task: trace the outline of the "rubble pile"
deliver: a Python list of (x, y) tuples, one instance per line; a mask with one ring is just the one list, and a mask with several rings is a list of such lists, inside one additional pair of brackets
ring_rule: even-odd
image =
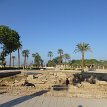
[[(17, 76), (9, 77), (0, 79), (0, 94), (4, 94), (15, 95), (21, 95), (21, 96), (25, 95), (29, 95), (37, 92), (43, 90), (48, 90), (48, 91), (47, 95), (62, 96), (78, 97), (93, 98), (107, 98), (107, 83), (106, 81), (98, 80), (96, 77), (92, 76), (86, 78), (85, 79), (83, 75), (76, 75), (75, 77), (75, 74), (63, 72), (59, 72), (43, 71), (42, 73), (26, 75), (20, 74)], [(65, 87), (65, 82), (66, 78), (68, 78), (70, 83), (68, 87), (64, 90), (56, 91), (54, 91), (52, 87), (55, 86), (61, 86), (63, 88), (64, 85)]]

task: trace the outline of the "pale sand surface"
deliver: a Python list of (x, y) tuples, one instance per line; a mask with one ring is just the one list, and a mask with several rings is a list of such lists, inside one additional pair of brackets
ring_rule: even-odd
[(107, 107), (107, 99), (90, 99), (80, 98), (64, 97), (59, 97), (49, 96), (41, 95), (39, 96), (35, 94), (36, 95), (28, 96), (12, 96), (4, 95), (0, 95), (0, 107)]

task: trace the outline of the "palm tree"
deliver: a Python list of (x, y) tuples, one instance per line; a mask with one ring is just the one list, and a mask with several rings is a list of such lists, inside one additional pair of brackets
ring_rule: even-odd
[(18, 67), (20, 67), (20, 49), (22, 49), (22, 45), (21, 42), (18, 46)]
[(84, 64), (85, 66), (84, 61), (84, 53), (91, 50), (90, 46), (89, 45), (89, 44), (82, 42), (84, 43), (78, 43), (76, 46), (76, 50), (75, 48), (74, 52), (81, 52), (82, 54), (82, 69), (84, 72)]
[(63, 49), (62, 51), (62, 49), (58, 49), (59, 59), (59, 64), (63, 63), (62, 62)]
[(13, 64), (13, 68), (14, 66), (14, 61), (16, 57), (14, 56), (12, 56)]
[(63, 55), (63, 57), (65, 60), (65, 68), (66, 66), (67, 60), (69, 60), (71, 58), (69, 54), (67, 54), (67, 53)]
[(32, 56), (34, 60), (35, 63), (35, 58), (36, 54), (32, 54)]
[(66, 61), (70, 59), (71, 58), (69, 54), (67, 54), (67, 53), (63, 55), (64, 60), (65, 58), (65, 64), (66, 62)]
[(53, 56), (53, 55), (52, 51), (49, 51), (48, 53), (48, 57), (50, 57), (50, 61), (51, 59)]
[(26, 59), (27, 59), (30, 53), (29, 50), (24, 50), (23, 49), (22, 54), (24, 58), (24, 68), (26, 64)]
[(40, 53), (35, 53), (34, 62), (35, 65), (38, 69), (40, 67), (41, 63), (42, 60), (40, 55), (38, 54)]

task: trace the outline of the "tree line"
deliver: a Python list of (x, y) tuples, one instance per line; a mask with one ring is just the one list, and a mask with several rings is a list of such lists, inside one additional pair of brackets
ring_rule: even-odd
[[(17, 51), (18, 55), (18, 67), (22, 66), (20, 65), (20, 50), (22, 47), (21, 36), (19, 36), (18, 32), (12, 29), (7, 26), (1, 25), (0, 28), (0, 45), (2, 50), (0, 55), (0, 59), (3, 66), (4, 65), (5, 67), (6, 63), (5, 59), (8, 54), (10, 56), (10, 60), (9, 65), (11, 68), (11, 63), (13, 59), (13, 67), (14, 65), (14, 60), (16, 57), (11, 55), (13, 51), (14, 52)], [(62, 48), (57, 50), (58, 56), (54, 58), (53, 57), (53, 52), (51, 51), (48, 52), (49, 62), (48, 60), (47, 66), (54, 66), (58, 65), (65, 64), (66, 67), (67, 64), (74, 65), (72, 64), (77, 65), (81, 65), (83, 70), (84, 68), (87, 63), (87, 62), (91, 62), (92, 63), (93, 61), (97, 63), (98, 63), (98, 61), (93, 59), (94, 60), (84, 60), (84, 58), (85, 52), (90, 51), (92, 51), (90, 45), (88, 43), (82, 42), (84, 43), (79, 43), (77, 44), (75, 49), (74, 50), (75, 53), (80, 52), (81, 54), (81, 60), (71, 60), (70, 61), (71, 57), (68, 53), (64, 53)], [(38, 67), (43, 66), (43, 62), (44, 62), (39, 53), (34, 53), (32, 54), (33, 60), (32, 65)], [(22, 51), (22, 54), (24, 58), (24, 64), (23, 66), (26, 67), (27, 65), (27, 61), (30, 53), (28, 49)], [(100, 64), (102, 64), (101, 62)]]
[[(85, 52), (90, 51), (91, 51), (90, 45), (87, 43), (83, 43), (85, 42), (81, 43), (78, 43), (76, 46), (75, 50), (74, 51), (75, 53), (80, 52), (82, 55), (82, 61), (81, 62), (82, 70), (84, 70), (85, 63), (84, 62), (84, 56)], [(65, 63), (64, 61), (65, 67), (67, 63), (66, 61), (70, 59), (70, 55), (68, 54), (63, 54), (63, 50), (62, 49), (58, 49), (58, 51), (59, 57), (54, 58), (51, 62), (51, 60), (49, 62), (48, 60), (48, 65), (52, 65), (55, 66), (56, 64), (60, 64), (58, 65), (63, 64), (63, 59), (65, 59)], [(50, 57), (50, 60), (52, 56), (52, 52), (51, 51), (48, 53)], [(70, 62), (70, 61), (69, 60), (69, 62)]]

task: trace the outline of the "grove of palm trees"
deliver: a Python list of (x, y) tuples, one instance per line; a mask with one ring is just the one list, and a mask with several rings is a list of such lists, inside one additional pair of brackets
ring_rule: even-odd
[[(42, 58), (38, 52), (34, 53), (30, 53), (30, 50), (26, 49), (23, 49), (23, 44), (22, 46), (23, 41), (21, 41), (21, 37), (19, 36), (18, 32), (12, 29), (7, 26), (1, 25), (0, 28), (0, 36), (1, 52), (0, 58), (1, 64), (4, 68), (6, 64), (6, 56), (10, 55), (10, 57), (9, 66), (12, 67), (11, 61), (12, 63), (13, 61), (13, 67), (16, 66), (18, 68), (24, 67), (25, 69), (28, 65), (29, 67), (28, 57), (29, 59), (30, 54), (32, 54), (33, 62), (32, 66), (34, 67), (38, 67), (38, 68), (44, 65), (45, 66), (43, 63), (44, 62)], [(74, 48), (75, 55), (78, 52), (80, 52), (82, 57), (80, 59), (82, 60), (78, 61), (78, 59), (72, 59), (72, 55), (68, 54), (69, 53), (64, 53), (64, 51), (65, 50), (61, 49), (56, 50), (58, 55), (56, 56), (58, 57), (55, 57), (53, 52), (51, 51), (49, 51), (47, 57), (48, 55), (49, 59), (46, 65), (49, 67), (50, 65), (50, 67), (54, 67), (58, 65), (65, 65), (65, 69), (67, 65), (68, 66), (80, 66), (82, 71), (83, 71), (87, 64), (88, 65), (92, 65), (92, 64), (98, 67), (99, 65), (99, 67), (104, 66), (106, 68), (107, 61), (99, 60), (101, 61), (99, 61), (95, 59), (85, 59), (85, 53), (92, 50), (91, 49), (91, 48), (89, 44), (84, 42), (82, 43), (77, 43), (75, 50)], [(16, 56), (14, 56), (14, 53), (17, 49), (18, 55)], [(21, 58), (22, 55), (24, 59), (23, 63), (20, 62)], [(17, 62), (15, 61), (17, 58)], [(10, 33), (11, 32), (13, 33)], [(20, 52), (21, 51), (23, 52)]]

